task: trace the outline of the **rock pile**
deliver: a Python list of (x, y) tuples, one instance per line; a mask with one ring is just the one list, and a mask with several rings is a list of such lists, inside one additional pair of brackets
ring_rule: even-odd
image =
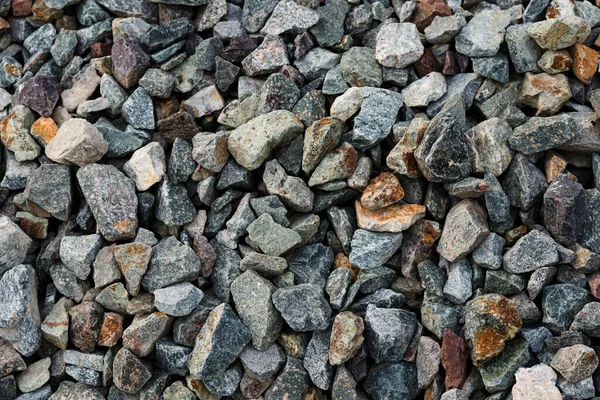
[(592, 399), (600, 389), (600, 177), (600, 0), (567, 0), (0, 0), (0, 400), (147, 400), (151, 399), (378, 400), (519, 400)]

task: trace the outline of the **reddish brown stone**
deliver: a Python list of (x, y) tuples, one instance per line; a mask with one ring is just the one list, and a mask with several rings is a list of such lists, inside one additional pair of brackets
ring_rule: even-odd
[(360, 200), (363, 206), (371, 210), (377, 210), (393, 204), (400, 200), (404, 197), (404, 191), (398, 179), (391, 172), (384, 172), (372, 179), (364, 190)]
[(289, 65), (285, 65), (281, 67), (279, 72), (284, 75), (293, 82), (296, 86), (300, 87), (303, 85), (304, 81), (304, 76), (295, 68)]
[(100, 42), (96, 42), (91, 45), (91, 58), (98, 58), (107, 56), (111, 55), (112, 49), (112, 45), (110, 44)]
[(598, 53), (594, 50), (584, 45), (577, 43), (572, 50), (573, 63), (572, 68), (574, 74), (580, 81), (586, 85), (590, 84), (594, 75), (598, 69)]
[(467, 70), (469, 62), (469, 57), (458, 52), (454, 54), (459, 67), (461, 73), (463, 73)]
[(0, 338), (0, 378), (11, 373), (25, 370), (27, 366), (25, 362), (22, 358), (20, 354), (14, 349), (10, 343)]
[(104, 313), (104, 320), (100, 332), (98, 341), (98, 345), (101, 346), (111, 347), (116, 345), (120, 339), (122, 335), (123, 329), (123, 322), (124, 318), (120, 314), (114, 313)]
[(274, 377), (270, 379), (265, 382), (262, 382), (249, 376), (246, 372), (241, 380), (240, 385), (240, 390), (245, 399), (258, 399), (262, 395), (275, 379)]
[(527, 227), (523, 225), (522, 225), (508, 231), (505, 235), (506, 246), (511, 247), (515, 243), (523, 236), (527, 233)]
[(446, 372), (445, 384), (446, 390), (457, 388), (462, 384), (467, 374), (467, 370), (466, 370), (469, 353), (464, 339), (457, 335), (452, 331), (446, 328), (444, 332), (441, 350), (441, 363)]
[(32, 0), (13, 0), (12, 3), (12, 15), (15, 16), (27, 16), (31, 14), (32, 12), (32, 7), (33, 3)]
[(301, 58), (309, 51), (315, 46), (315, 44), (311, 36), (308, 32), (304, 32), (304, 33), (297, 35), (294, 40), (294, 44), (295, 48), (294, 55), (295, 59), (297, 60)]
[(600, 271), (595, 273), (587, 276), (588, 283), (590, 287), (590, 291), (593, 297), (600, 300)]
[(207, 278), (211, 276), (213, 269), (217, 256), (215, 249), (211, 245), (206, 237), (202, 235), (198, 235), (193, 238), (193, 248), (201, 263), (200, 277)]
[(157, 120), (161, 120), (167, 118), (172, 115), (178, 112), (180, 107), (180, 104), (177, 98), (173, 97), (171, 97), (164, 99), (158, 98), (154, 98), (154, 107), (156, 118)]
[(73, 15), (63, 15), (55, 21), (55, 26), (58, 32), (64, 29), (71, 30), (77, 30), (79, 27), (78, 22), (75, 16)]
[(423, 55), (414, 65), (417, 73), (421, 78), (432, 72), (442, 72), (442, 68), (437, 59), (433, 53), (430, 48), (425, 48)]
[(422, 32), (428, 27), (436, 16), (448, 16), (452, 15), (452, 11), (443, 0), (419, 0), (418, 2), (411, 21), (416, 25), (418, 30)]
[(37, 217), (27, 212), (17, 212), (16, 216), (17, 222), (20, 228), (29, 236), (33, 238), (40, 239), (45, 239), (47, 236), (48, 220), (46, 219)]
[(250, 37), (235, 37), (231, 39), (229, 45), (223, 48), (219, 55), (225, 60), (231, 63), (238, 64), (251, 53), (257, 48), (256, 42), (254, 38)]
[(191, 142), (192, 138), (201, 130), (196, 124), (194, 116), (185, 111), (179, 111), (163, 119), (158, 120), (158, 129), (166, 140), (171, 143), (178, 137)]
[(360, 201), (356, 201), (355, 204), (357, 223), (360, 228), (376, 232), (401, 232), (408, 229), (418, 220), (424, 217), (426, 210), (425, 206), (415, 204), (391, 205), (376, 211), (369, 210), (362, 206)]
[(455, 54), (455, 52), (449, 50), (445, 53), (445, 57), (444, 64), (442, 72), (444, 75), (451, 76), (458, 74), (460, 72), (460, 68), (457, 61)]
[(0, 31), (2, 31), (10, 28), (10, 24), (3, 18), (0, 17)]
[(89, 353), (94, 351), (99, 335), (100, 330), (103, 317), (103, 307), (94, 301), (87, 301), (73, 307), (69, 311), (71, 322), (69, 332), (70, 339), (73, 344), (83, 352)]
[(426, 220), (419, 220), (410, 228), (406, 232), (403, 241), (400, 254), (401, 254), (400, 263), (403, 276), (407, 278), (419, 279), (417, 266), (420, 262), (433, 259), (435, 256), (435, 244), (441, 235), (441, 229), (438, 222)]

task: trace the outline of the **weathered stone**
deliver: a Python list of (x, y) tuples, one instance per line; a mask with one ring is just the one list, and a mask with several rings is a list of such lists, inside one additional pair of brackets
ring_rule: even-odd
[(102, 322), (103, 312), (102, 306), (94, 301), (87, 301), (75, 306), (71, 307), (69, 311), (70, 320), (69, 333), (70, 342), (86, 354), (94, 351), (98, 338)]
[(416, 398), (419, 392), (417, 388), (417, 371), (414, 364), (403, 362), (391, 363), (378, 364), (371, 369), (364, 384), (365, 391), (371, 395), (374, 399), (399, 398), (412, 399)]
[(329, 355), (329, 361), (331, 365), (340, 365), (350, 360), (358, 351), (362, 345), (364, 340), (363, 335), (364, 326), (362, 318), (350, 312), (346, 311), (338, 314), (333, 323), (330, 342)]
[(362, 269), (376, 268), (386, 263), (399, 248), (402, 242), (402, 233), (375, 232), (371, 232), (361, 229), (357, 229), (353, 234), (351, 246), (352, 249), (349, 255), (351, 264)]
[[(383, 67), (403, 68), (417, 61), (423, 55), (424, 49), (419, 38), (417, 27), (411, 23), (403, 23), (401, 24), (393, 23), (382, 26), (377, 35), (375, 51), (377, 60)], [(404, 44), (401, 48), (395, 45), (400, 41)]]
[(548, 366), (544, 364), (539, 364), (529, 368), (519, 368), (515, 374), (516, 382), (512, 389), (512, 396), (514, 400), (537, 399), (559, 400), (562, 399), (560, 392), (556, 386), (557, 376), (555, 372)]
[(539, 46), (545, 49), (557, 50), (573, 46), (575, 44), (582, 41), (590, 33), (590, 28), (585, 20), (574, 15), (570, 15), (559, 18), (554, 18), (532, 24), (528, 29), (529, 35), (534, 38)]
[(331, 309), (328, 303), (323, 296), (323, 290), (319, 286), (311, 284), (302, 284), (278, 289), (273, 293), (272, 298), (273, 303), (287, 324), (296, 331), (301, 332), (317, 330), (323, 330), (328, 326), (331, 315)]
[(120, 390), (126, 393), (133, 394), (138, 393), (142, 388), (150, 379), (152, 375), (152, 368), (144, 363), (130, 351), (126, 348), (121, 348), (117, 353), (114, 359), (113, 366), (113, 380), (116, 387)]
[(508, 144), (508, 140), (511, 134), (511, 129), (509, 124), (497, 118), (491, 118), (478, 124), (466, 132), (467, 144), (473, 173), (491, 173), (495, 176), (501, 175), (508, 167), (513, 156), (513, 152)]
[(183, 244), (173, 237), (167, 237), (159, 242), (152, 250), (152, 254), (148, 268), (142, 280), (142, 286), (151, 293), (158, 289), (180, 282), (189, 280), (193, 280), (197, 278), (201, 267), (199, 259), (191, 248)]
[(365, 319), (367, 344), (369, 352), (375, 361), (379, 363), (384, 362), (398, 362), (403, 359), (416, 326), (416, 318), (414, 314), (404, 310), (379, 308), (375, 306), (368, 306)]
[(445, 383), (446, 389), (450, 390), (461, 386), (467, 376), (466, 368), (469, 355), (468, 349), (463, 338), (457, 335), (450, 329), (444, 329), (443, 335), (442, 346), (440, 352), (440, 357), (441, 363), (446, 372)]
[(134, 41), (120, 37), (116, 37), (112, 50), (112, 69), (115, 79), (126, 89), (133, 87), (139, 81), (150, 66), (151, 61), (150, 56), (143, 51), (139, 44)]
[(277, 378), (265, 394), (265, 400), (273, 400), (283, 398), (305, 398), (310, 386), (310, 378), (307, 372), (303, 367), (301, 360), (292, 356), (288, 357), (284, 368)]
[(506, 28), (510, 23), (510, 14), (505, 10), (484, 10), (475, 15), (456, 37), (456, 50), (462, 54), (471, 57), (490, 57), (495, 55), (498, 51), (504, 39)]
[(20, 264), (25, 260), (29, 248), (33, 242), (29, 236), (23, 232), (21, 228), (11, 220), (8, 216), (2, 215), (0, 218), (0, 230), (6, 233), (0, 237), (0, 275)]
[(585, 304), (591, 300), (590, 294), (587, 290), (571, 284), (557, 284), (544, 287), (542, 300), (543, 324), (553, 332), (558, 333), (567, 330), (577, 313), (582, 309)]
[(486, 212), (478, 203), (471, 199), (465, 199), (451, 209), (446, 218), (446, 222), (437, 247), (437, 251), (446, 259), (451, 262), (461, 259), (470, 253), (480, 245), (489, 233), (486, 221)]
[(480, 371), (484, 385), (489, 392), (496, 392), (507, 389), (515, 382), (515, 372), (529, 361), (530, 357), (527, 342), (521, 338), (517, 338), (507, 343), (506, 347), (502, 353), (493, 359), (489, 361), (480, 367)]
[(544, 267), (558, 263), (558, 253), (556, 249), (556, 243), (546, 234), (537, 230), (533, 230), (528, 234), (519, 239), (511, 249), (504, 254), (503, 265), (506, 270), (512, 273), (521, 273), (530, 272), (542, 267)]
[(547, 188), (546, 180), (542, 172), (522, 155), (517, 154), (514, 158), (510, 165), (502, 186), (508, 197), (512, 206), (525, 210), (529, 209), (536, 202), (540, 199)]
[(33, 160), (38, 157), (41, 151), (40, 147), (30, 135), (29, 131), (35, 120), (33, 113), (26, 106), (17, 105), (8, 116), (4, 118), (0, 124), (0, 138), (5, 147), (14, 153), (16, 161), (24, 161)]
[(72, 118), (62, 124), (58, 130), (55, 137), (46, 146), (46, 154), (48, 158), (58, 163), (67, 165), (74, 164), (82, 166), (99, 161), (108, 149), (108, 143), (96, 127), (84, 119)]

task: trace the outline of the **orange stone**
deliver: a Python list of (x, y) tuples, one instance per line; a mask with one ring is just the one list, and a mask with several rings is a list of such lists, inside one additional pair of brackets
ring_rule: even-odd
[(0, 31), (10, 28), (10, 24), (4, 19), (0, 17)]
[(59, 10), (50, 8), (46, 6), (43, 0), (35, 0), (31, 10), (33, 14), (34, 20), (44, 22), (51, 22), (60, 18), (64, 15), (63, 10)]
[(558, 153), (551, 150), (546, 153), (545, 160), (545, 171), (548, 184), (553, 181), (558, 175), (565, 171), (567, 165), (567, 161)]
[(508, 247), (512, 246), (515, 243), (523, 236), (527, 233), (527, 229), (526, 226), (522, 225), (508, 231), (505, 235), (505, 240)]
[(351, 274), (352, 282), (356, 281), (357, 277), (358, 274), (360, 270), (356, 267), (351, 264), (349, 258), (343, 253), (339, 253), (335, 256), (334, 261), (334, 268), (345, 268), (349, 269)]
[(363, 193), (360, 200), (362, 205), (370, 210), (377, 210), (393, 204), (400, 200), (404, 197), (404, 191), (398, 179), (391, 172), (384, 172), (371, 180)]
[(572, 50), (573, 65), (572, 68), (574, 74), (580, 81), (586, 85), (590, 84), (594, 75), (598, 69), (598, 53), (594, 50), (584, 45), (577, 43)]
[(417, 221), (425, 216), (426, 207), (418, 204), (395, 205), (391, 205), (376, 211), (373, 211), (363, 207), (360, 201), (355, 202), (357, 220), (358, 226), (362, 229), (377, 232), (401, 232), (407, 229)]
[(100, 332), (98, 341), (98, 345), (102, 346), (111, 347), (116, 345), (120, 339), (122, 335), (123, 331), (123, 322), (124, 318), (119, 314), (110, 312), (104, 313), (104, 318), (102, 326)]
[(30, 134), (41, 144), (45, 146), (54, 138), (58, 130), (58, 126), (52, 118), (48, 117), (41, 117), (35, 121), (30, 130)]

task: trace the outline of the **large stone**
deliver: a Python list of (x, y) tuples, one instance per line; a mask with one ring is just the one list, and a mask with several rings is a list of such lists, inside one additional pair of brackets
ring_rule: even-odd
[(229, 151), (239, 164), (250, 170), (257, 169), (269, 156), (272, 150), (279, 146), (284, 146), (289, 144), (303, 131), (304, 127), (302, 123), (291, 112), (284, 110), (277, 110), (257, 117), (245, 124), (235, 129), (230, 135), (228, 139), (228, 147)]
[(512, 131), (510, 126), (507, 122), (495, 117), (486, 120), (476, 125), (465, 133), (471, 166), (472, 172), (480, 174), (491, 173), (495, 176), (500, 176), (508, 167), (513, 157), (513, 151), (507, 143)]
[(27, 201), (42, 209), (58, 220), (65, 221), (69, 218), (71, 211), (73, 192), (71, 181), (71, 173), (69, 167), (60, 165), (50, 164), (44, 164), (32, 172), (27, 179), (27, 185), (24, 193)]
[(385, 138), (389, 133), (396, 119), (397, 113), (403, 103), (403, 99), (401, 94), (385, 89), (367, 87), (362, 89), (362, 100), (359, 113), (356, 117), (354, 123), (354, 130), (352, 136), (352, 144), (359, 150), (365, 150), (372, 147)]
[(518, 240), (513, 247), (506, 252), (503, 259), (503, 265), (504, 269), (512, 273), (520, 274), (533, 271), (539, 268), (553, 265), (559, 262), (559, 257), (556, 244), (549, 235), (538, 230), (534, 230), (529, 233)]
[[(560, 74), (550, 75), (546, 73), (536, 74), (526, 73), (519, 97), (521, 103), (537, 109), (536, 116), (549, 116), (557, 114), (564, 104), (571, 98), (572, 94), (567, 76)], [(571, 140), (575, 136), (565, 125), (573, 125), (568, 116), (557, 116), (545, 118), (532, 118), (514, 131), (527, 127), (527, 132), (534, 138), (528, 138), (532, 143), (523, 140), (514, 142), (534, 149), (529, 152), (546, 150), (540, 145), (557, 142), (552, 148)], [(514, 146), (511, 139), (511, 147), (521, 150)]]
[(145, 357), (153, 351), (154, 351), (156, 342), (162, 337), (167, 336), (172, 323), (172, 318), (160, 312), (155, 312), (148, 314), (137, 314), (132, 322), (123, 332), (122, 345), (138, 357)]
[(520, 208), (522, 210), (529, 210), (537, 201), (541, 199), (548, 185), (545, 177), (541, 171), (521, 154), (517, 154), (513, 159), (505, 176), (502, 186), (512, 206)]
[(403, 362), (398, 363), (387, 363), (375, 365), (370, 371), (364, 384), (364, 390), (375, 399), (381, 400), (386, 399), (404, 399), (411, 400), (417, 397), (418, 393), (417, 370), (414, 364)]
[(188, 282), (182, 282), (174, 285), (159, 289), (154, 291), (154, 305), (159, 311), (169, 315), (179, 317), (189, 315), (200, 303), (204, 295), (202, 291), (190, 283)]
[(72, 236), (66, 236), (61, 240), (60, 249), (60, 257), (65, 266), (71, 270), (80, 279), (85, 280), (90, 273), (92, 264), (101, 245), (101, 237), (97, 234), (92, 235)]
[(586, 289), (570, 284), (556, 284), (544, 287), (543, 291), (542, 304), (543, 322), (545, 326), (555, 333), (559, 333), (568, 329), (576, 315), (591, 299), (590, 293)]
[(529, 362), (530, 356), (527, 341), (521, 338), (517, 338), (507, 343), (506, 347), (502, 353), (493, 359), (482, 365), (479, 369), (485, 388), (490, 392), (498, 392), (510, 388), (515, 382), (515, 372)]
[(364, 329), (363, 319), (357, 315), (349, 311), (345, 311), (338, 314), (333, 322), (330, 341), (329, 356), (329, 361), (331, 365), (340, 365), (350, 360), (360, 349), (364, 341), (363, 333)]
[(250, 241), (258, 246), (265, 254), (273, 256), (279, 256), (285, 253), (303, 241), (301, 237), (297, 232), (277, 224), (269, 214), (263, 214), (247, 227), (248, 237)]
[(593, 349), (582, 344), (577, 344), (572, 346), (560, 348), (552, 359), (550, 366), (559, 372), (568, 382), (575, 383), (591, 376), (598, 366), (598, 357)]
[(98, 339), (103, 317), (103, 309), (101, 305), (94, 301), (87, 301), (70, 308), (69, 313), (70, 318), (69, 337), (72, 344), (83, 352), (90, 353), (94, 351)]
[(55, 136), (45, 148), (46, 156), (57, 163), (70, 165), (73, 164), (81, 166), (97, 162), (104, 156), (108, 149), (108, 143), (98, 129), (93, 125), (84, 119), (76, 118), (72, 118), (62, 124)]
[(495, 357), (503, 351), (507, 342), (515, 337), (522, 327), (522, 321), (517, 309), (506, 297), (496, 294), (488, 294), (478, 297), (468, 302), (465, 309), (465, 337), (472, 350), (472, 357), (473, 361), (476, 365), (480, 365)]
[(235, 279), (231, 285), (231, 292), (235, 306), (241, 319), (245, 324), (251, 333), (253, 338), (252, 344), (257, 350), (262, 351), (266, 350), (278, 337), (282, 327), (282, 320), (279, 313), (273, 305), (271, 298), (276, 289), (274, 285), (253, 270), (249, 270), (244, 273)]
[(309, 8), (290, 0), (278, 2), (271, 15), (260, 32), (263, 34), (276, 35), (276, 36), (287, 33), (294, 34), (300, 33), (315, 25), (319, 21), (319, 16), (317, 12)]
[[(377, 35), (375, 51), (377, 60), (383, 67), (403, 68), (419, 60), (423, 54), (424, 48), (420, 40), (417, 28), (413, 23), (390, 23), (382, 26)], [(403, 43), (403, 46), (397, 46), (397, 43)]]
[(20, 89), (18, 96), (20, 103), (30, 108), (44, 117), (49, 117), (51, 114), (59, 98), (60, 90), (59, 81), (56, 77), (48, 76), (36, 76), (26, 81)]
[(402, 90), (404, 102), (407, 107), (427, 107), (432, 102), (440, 99), (446, 92), (446, 82), (444, 76), (438, 72), (431, 72), (422, 78), (415, 81)]
[[(126, 284), (127, 291), (133, 296), (138, 295), (142, 279), (147, 269), (151, 254), (151, 247), (146, 244), (134, 242), (115, 246), (111, 252), (113, 257), (109, 262), (111, 265), (113, 261), (118, 268), (115, 274), (118, 280), (122, 274)], [(97, 268), (95, 263), (93, 268)]]
[(142, 281), (142, 286), (149, 292), (153, 292), (158, 289), (177, 283), (184, 281), (193, 280), (197, 278), (200, 272), (201, 265), (200, 261), (192, 248), (183, 244), (173, 237), (170, 236), (160, 241), (153, 249), (148, 269), (145, 274)]
[(456, 37), (456, 50), (462, 54), (471, 57), (490, 57), (496, 54), (504, 40), (506, 28), (511, 23), (511, 16), (507, 10), (483, 10), (474, 16)]
[(391, 205), (375, 211), (370, 210), (362, 206), (361, 201), (356, 201), (355, 204), (357, 223), (359, 228), (375, 232), (389, 232), (396, 233), (404, 231), (409, 228), (417, 221), (425, 216), (426, 207), (417, 204)]
[(554, 148), (569, 141), (575, 137), (575, 124), (572, 118), (566, 114), (553, 117), (533, 117), (524, 124), (514, 129), (509, 139), (510, 147), (527, 155)]
[(115, 78), (126, 90), (137, 84), (151, 64), (150, 56), (146, 54), (139, 44), (132, 40), (121, 37), (116, 37), (114, 45), (112, 49), (112, 70)]
[(365, 319), (367, 346), (370, 354), (377, 363), (393, 363), (402, 361), (407, 350), (417, 324), (415, 314), (404, 310), (391, 308), (379, 308), (372, 305), (368, 305)]
[(566, 15), (559, 18), (553, 18), (532, 24), (528, 29), (529, 35), (534, 38), (538, 45), (545, 49), (557, 50), (570, 47), (577, 43), (582, 41), (586, 38), (590, 31), (590, 27), (585, 20), (574, 15)]
[(77, 179), (87, 202), (95, 218), (99, 230), (107, 240), (132, 239), (135, 235), (138, 223), (137, 216), (138, 199), (135, 193), (135, 186), (133, 182), (113, 166), (107, 165), (91, 164), (79, 169), (77, 173)]
[(142, 388), (150, 379), (152, 376), (152, 369), (126, 348), (121, 348), (117, 353), (113, 362), (113, 382), (118, 389), (126, 393), (133, 394), (138, 393)]
[(263, 177), (264, 183), (269, 194), (278, 196), (284, 204), (295, 211), (304, 212), (309, 212), (313, 210), (314, 200), (314, 194), (303, 179), (295, 176), (289, 176), (276, 159), (266, 162)]
[(556, 386), (557, 376), (553, 369), (544, 364), (538, 364), (529, 368), (519, 368), (515, 374), (516, 382), (512, 389), (512, 396), (514, 400), (560, 400), (563, 398), (559, 390)]
[(372, 232), (358, 228), (353, 234), (351, 246), (351, 251), (349, 256), (351, 264), (362, 269), (366, 269), (380, 267), (388, 261), (400, 247), (402, 242), (402, 233), (376, 232)]
[(188, 366), (192, 377), (203, 379), (223, 373), (227, 368), (239, 355), (252, 337), (251, 333), (242, 323), (228, 304), (223, 303), (211, 311), (206, 322), (202, 328), (196, 339), (195, 345), (188, 362)]
[(579, 238), (581, 234), (581, 227), (583, 219), (583, 213), (585, 208), (584, 201), (584, 190), (581, 184), (568, 178), (566, 174), (560, 174), (550, 185), (544, 195), (544, 220), (547, 228), (555, 240), (562, 245), (569, 246), (575, 243)]

